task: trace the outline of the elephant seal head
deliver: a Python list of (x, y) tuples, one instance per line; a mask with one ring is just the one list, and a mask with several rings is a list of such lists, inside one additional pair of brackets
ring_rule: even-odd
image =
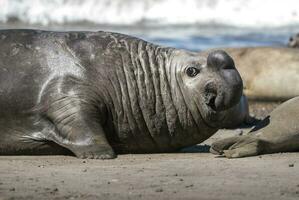
[(238, 104), (242, 95), (243, 85), (240, 75), (235, 67), (233, 59), (224, 51), (220, 50), (216, 50), (208, 53), (195, 53), (184, 51), (179, 51), (173, 60), (175, 71), (173, 75), (175, 76), (179, 87), (183, 94), (185, 103), (194, 117), (194, 118), (201, 119), (207, 126), (215, 128), (222, 127), (222, 121), (227, 117), (229, 109)]
[(299, 33), (295, 35), (290, 37), (289, 39), (288, 46), (288, 47), (295, 48), (299, 48)]

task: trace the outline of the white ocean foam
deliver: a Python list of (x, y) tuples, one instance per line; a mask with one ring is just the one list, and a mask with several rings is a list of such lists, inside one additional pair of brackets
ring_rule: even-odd
[(0, 0), (0, 22), (6, 22), (13, 19), (32, 24), (41, 24), (45, 25), (53, 23), (61, 24), (82, 22), (86, 21), (98, 24), (131, 25), (147, 23), (157, 25), (166, 25), (204, 24), (219, 24), (246, 27), (275, 27), (299, 24), (299, 0)]

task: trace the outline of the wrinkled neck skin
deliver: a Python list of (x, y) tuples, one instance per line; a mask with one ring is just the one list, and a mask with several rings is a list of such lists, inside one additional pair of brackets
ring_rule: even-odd
[[(109, 132), (113, 128), (117, 136), (109, 139), (120, 141), (136, 140), (135, 146), (138, 145), (138, 141), (142, 140), (141, 144), (146, 143), (151, 146), (144, 150), (152, 151), (151, 148), (156, 148), (157, 152), (177, 149), (182, 147), (199, 143), (211, 136), (217, 129), (208, 126), (203, 120), (199, 109), (195, 102), (190, 99), (189, 95), (184, 90), (181, 78), (177, 72), (181, 66), (175, 57), (178, 56), (179, 51), (174, 49), (161, 47), (144, 41), (126, 36), (117, 37), (113, 35), (102, 36), (97, 44), (106, 44), (106, 46), (102, 46), (95, 49), (96, 57), (91, 61), (91, 66), (95, 66), (96, 71), (89, 75), (91, 80), (97, 80), (93, 85), (105, 85), (98, 88), (98, 94), (103, 100), (108, 108), (107, 117), (114, 123), (104, 125)], [(133, 147), (126, 147), (132, 150)], [(110, 63), (109, 67), (105, 63)], [(152, 143), (155, 147), (151, 147)], [(142, 148), (146, 148), (144, 144)]]
[(171, 64), (171, 69), (170, 67), (172, 80), (171, 83), (175, 88), (172, 90), (177, 90), (180, 94), (181, 99), (177, 102), (178, 106), (180, 102), (183, 102), (185, 106), (191, 114), (192, 118), (193, 118), (196, 125), (202, 129), (206, 129), (209, 131), (212, 129), (218, 129), (219, 127), (218, 125), (212, 122), (213, 120), (218, 121), (222, 121), (218, 118), (224, 117), (220, 114), (212, 111), (206, 108), (205, 100), (203, 96), (204, 92), (203, 87), (199, 87), (199, 85), (202, 86), (206, 81), (215, 79), (215, 74), (211, 73), (203, 76), (207, 76), (198, 83), (198, 80), (190, 78), (189, 80), (183, 80), (183, 75), (184, 71), (189, 65), (185, 63), (193, 63), (191, 62), (199, 63), (203, 63), (203, 65), (206, 65), (206, 56), (203, 56), (199, 53), (191, 52), (187, 51), (177, 50)]

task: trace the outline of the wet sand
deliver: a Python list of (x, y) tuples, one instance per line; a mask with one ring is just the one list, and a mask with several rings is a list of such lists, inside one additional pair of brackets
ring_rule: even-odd
[[(194, 147), (188, 148), (179, 153), (167, 154), (153, 154), (121, 155), (115, 160), (82, 160), (67, 156), (0, 156), (0, 200), (13, 199), (204, 199), (272, 199), (299, 199), (299, 153), (285, 153), (237, 159), (228, 159), (208, 153), (209, 145), (215, 140), (248, 131), (249, 127), (232, 130), (221, 130), (205, 142)], [(251, 102), (251, 110), (255, 116), (260, 117), (266, 116), (279, 103), (257, 103)]]

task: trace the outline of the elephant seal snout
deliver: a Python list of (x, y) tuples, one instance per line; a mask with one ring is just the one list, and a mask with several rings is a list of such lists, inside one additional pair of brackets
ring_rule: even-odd
[(235, 65), (233, 60), (226, 52), (221, 50), (211, 52), (208, 56), (207, 63), (208, 66), (216, 71), (221, 74), (223, 81), (216, 81), (219, 89), (215, 89), (217, 94), (215, 98), (215, 109), (218, 111), (225, 110), (232, 107), (239, 102), (241, 97), (242, 93), (243, 86), (241, 78), (239, 74), (235, 69)]
[[(203, 119), (209, 126), (214, 127), (225, 126), (226, 123), (230, 124), (235, 120), (238, 116), (231, 116), (228, 111), (237, 109), (241, 113), (238, 106), (241, 99), (243, 86), (241, 77), (235, 67), (232, 59), (226, 52), (219, 50), (210, 52), (209, 54), (191, 54), (180, 56), (177, 55), (175, 59), (180, 59), (176, 62), (181, 62), (186, 68), (186, 74), (181, 75), (182, 81), (178, 84), (184, 87), (182, 90), (190, 110), (199, 110)], [(229, 120), (224, 121), (225, 117)], [(185, 60), (181, 58), (185, 56)]]

